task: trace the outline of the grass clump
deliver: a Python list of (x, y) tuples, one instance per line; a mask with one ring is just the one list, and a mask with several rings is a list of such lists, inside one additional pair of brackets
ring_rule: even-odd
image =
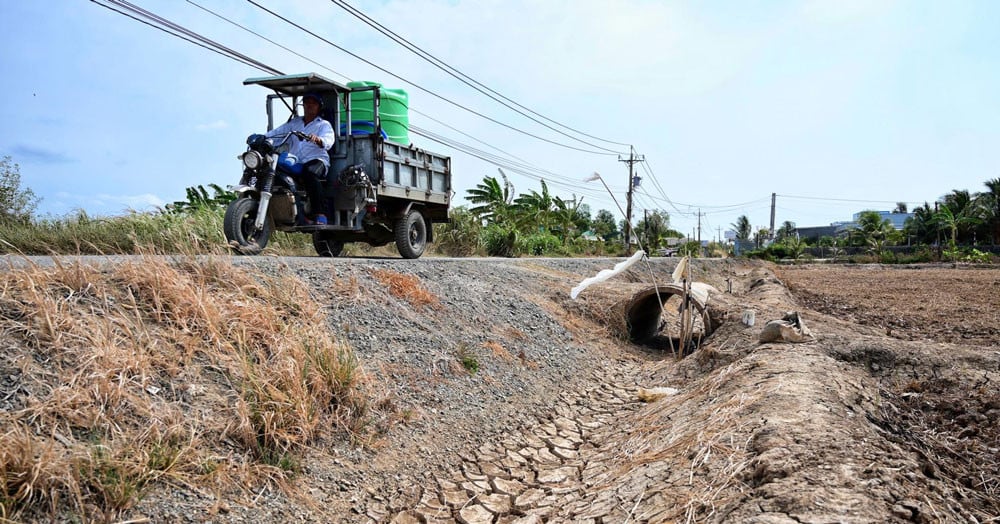
[(480, 368), (480, 364), (478, 356), (474, 350), (465, 344), (459, 344), (457, 351), (457, 358), (462, 367), (471, 375), (477, 373)]
[(388, 290), (391, 295), (404, 300), (416, 307), (426, 307), (432, 309), (438, 309), (442, 307), (439, 298), (427, 290), (416, 276), (403, 274), (393, 271), (372, 269), (372, 275)]
[(87, 522), (118, 519), (153, 487), (161, 483), (249, 490), (262, 483), (280, 482), (299, 469), (303, 451), (321, 435), (359, 430), (369, 409), (359, 386), (365, 379), (354, 353), (327, 329), (322, 309), (297, 278), (264, 276), (217, 259), (168, 261), (162, 257), (142, 257), (138, 261), (102, 267), (56, 261), (54, 267), (12, 267), (0, 274), (0, 376), (13, 377), (0, 385), (0, 397), (6, 402), (0, 420), (0, 519), (60, 518), (72, 513)]

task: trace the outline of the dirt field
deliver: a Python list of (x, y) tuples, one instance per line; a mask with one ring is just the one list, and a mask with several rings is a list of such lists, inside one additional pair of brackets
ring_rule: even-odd
[(1000, 342), (1000, 270), (925, 266), (901, 268), (868, 265), (858, 266), (814, 266), (782, 266), (777, 272), (804, 307), (848, 321), (883, 329), (888, 336), (904, 340), (929, 340), (959, 344), (997, 346)]

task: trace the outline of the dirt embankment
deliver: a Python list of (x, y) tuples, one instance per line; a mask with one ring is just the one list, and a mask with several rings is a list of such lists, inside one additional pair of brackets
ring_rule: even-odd
[[(163, 482), (154, 485), (118, 518), (173, 522), (318, 521), (353, 522), (983, 522), (1000, 516), (998, 491), (1000, 344), (996, 339), (998, 270), (971, 270), (957, 275), (938, 269), (775, 268), (753, 262), (695, 261), (693, 276), (718, 288), (709, 300), (717, 328), (698, 351), (678, 362), (667, 350), (646, 348), (617, 338), (616, 305), (655, 280), (667, 280), (677, 260), (655, 259), (570, 300), (568, 289), (616, 260), (280, 260), (238, 259), (246, 271), (295, 275), (326, 309), (325, 322), (353, 348), (369, 377), (382, 419), (370, 421), (383, 431), (364, 443), (326, 432), (313, 442), (294, 476), (256, 488)], [(757, 342), (764, 323), (798, 310), (815, 338), (802, 344)], [(420, 284), (395, 292), (392, 283), (403, 276)], [(3, 382), (0, 398), (16, 398), (15, 385)], [(740, 322), (747, 309), (756, 312), (753, 327)], [(671, 388), (651, 400), (649, 388)]]

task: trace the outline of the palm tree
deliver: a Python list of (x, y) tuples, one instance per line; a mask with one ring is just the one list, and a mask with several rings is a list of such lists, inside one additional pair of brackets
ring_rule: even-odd
[(908, 206), (906, 202), (897, 202), (896, 206), (893, 210), (892, 213), (896, 213), (905, 214), (908, 212)]
[(860, 214), (857, 227), (852, 229), (852, 232), (863, 244), (868, 245), (872, 252), (880, 256), (895, 230), (892, 225), (891, 221), (882, 217), (877, 211), (865, 211)]
[(796, 227), (794, 223), (790, 221), (784, 221), (780, 229), (776, 233), (776, 238), (779, 242), (796, 236)]
[(770, 236), (770, 230), (767, 228), (759, 228), (757, 232), (754, 235), (754, 240), (755, 244), (758, 249), (762, 247), (766, 240), (768, 240)]
[(972, 214), (973, 208), (970, 206), (963, 209), (957, 214), (953, 211), (952, 206), (942, 205), (934, 216), (936, 223), (950, 233), (950, 247), (953, 251), (957, 244), (960, 229), (979, 222), (979, 218)]
[(526, 230), (534, 230), (549, 231), (551, 224), (551, 219), (554, 208), (554, 202), (545, 181), (541, 180), (542, 193), (533, 190), (529, 193), (520, 195), (514, 200), (519, 226)]
[(989, 180), (984, 183), (989, 190), (988, 192), (981, 193), (979, 198), (983, 212), (984, 221), (988, 225), (992, 243), (994, 245), (1000, 244), (1000, 178)]
[(560, 228), (562, 232), (563, 240), (563, 245), (567, 244), (576, 227), (576, 222), (579, 218), (579, 212), (583, 198), (577, 199), (574, 194), (571, 200), (564, 200), (559, 197), (553, 197), (553, 201), (555, 209), (553, 213), (553, 218)]
[(907, 238), (913, 237), (917, 244), (933, 244), (937, 241), (938, 225), (934, 218), (934, 212), (926, 201), (922, 206), (917, 207), (913, 212), (912, 216), (906, 220), (903, 231)]
[(645, 214), (643, 219), (639, 221), (635, 228), (635, 232), (640, 236), (643, 247), (650, 251), (654, 251), (660, 247), (669, 230), (669, 214), (664, 211), (654, 210)]
[(467, 190), (467, 199), (476, 206), (471, 208), (470, 212), (489, 223), (502, 224), (513, 218), (513, 210), (514, 188), (507, 178), (504, 172), (499, 170), (503, 181), (503, 187), (495, 177), (484, 177), (483, 181), (474, 188)]
[(750, 240), (752, 233), (752, 227), (748, 218), (746, 215), (741, 215), (734, 224), (731, 224), (735, 231), (737, 240), (744, 241)]
[(975, 204), (975, 199), (968, 190), (953, 190), (950, 194), (944, 195), (941, 199), (942, 206), (939, 206), (939, 214), (947, 207), (950, 212), (950, 220), (946, 214), (941, 214), (941, 219), (952, 222), (944, 222), (943, 225), (950, 230), (954, 227), (951, 233), (953, 248), (958, 240), (963, 240), (965, 244), (970, 242), (969, 233), (974, 226), (981, 222), (979, 210)]

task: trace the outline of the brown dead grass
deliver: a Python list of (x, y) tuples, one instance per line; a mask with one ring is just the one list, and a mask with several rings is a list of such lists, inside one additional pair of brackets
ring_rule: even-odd
[(173, 263), (157, 257), (145, 257), (138, 262), (102, 268), (77, 263), (9, 270), (0, 275), (0, 337), (5, 344), (0, 371), (20, 377), (13, 391), (0, 391), (0, 398), (13, 399), (14, 409), (0, 413), (0, 519), (36, 518), (66, 510), (88, 521), (111, 520), (135, 503), (152, 484), (167, 482), (220, 488), (234, 484), (250, 489), (262, 483), (283, 484), (294, 474), (300, 453), (323, 432), (362, 430), (368, 402), (357, 389), (364, 378), (352, 351), (327, 330), (321, 309), (298, 279), (271, 277), (236, 268), (223, 261), (186, 259)]
[(494, 356), (504, 361), (509, 362), (513, 360), (513, 357), (510, 352), (499, 343), (494, 341), (488, 341), (483, 343), (484, 348), (490, 350)]
[(443, 307), (438, 297), (427, 290), (416, 276), (403, 274), (393, 271), (373, 269), (372, 274), (382, 285), (386, 287), (393, 296), (403, 299), (415, 307), (426, 307), (435, 310), (439, 310)]

